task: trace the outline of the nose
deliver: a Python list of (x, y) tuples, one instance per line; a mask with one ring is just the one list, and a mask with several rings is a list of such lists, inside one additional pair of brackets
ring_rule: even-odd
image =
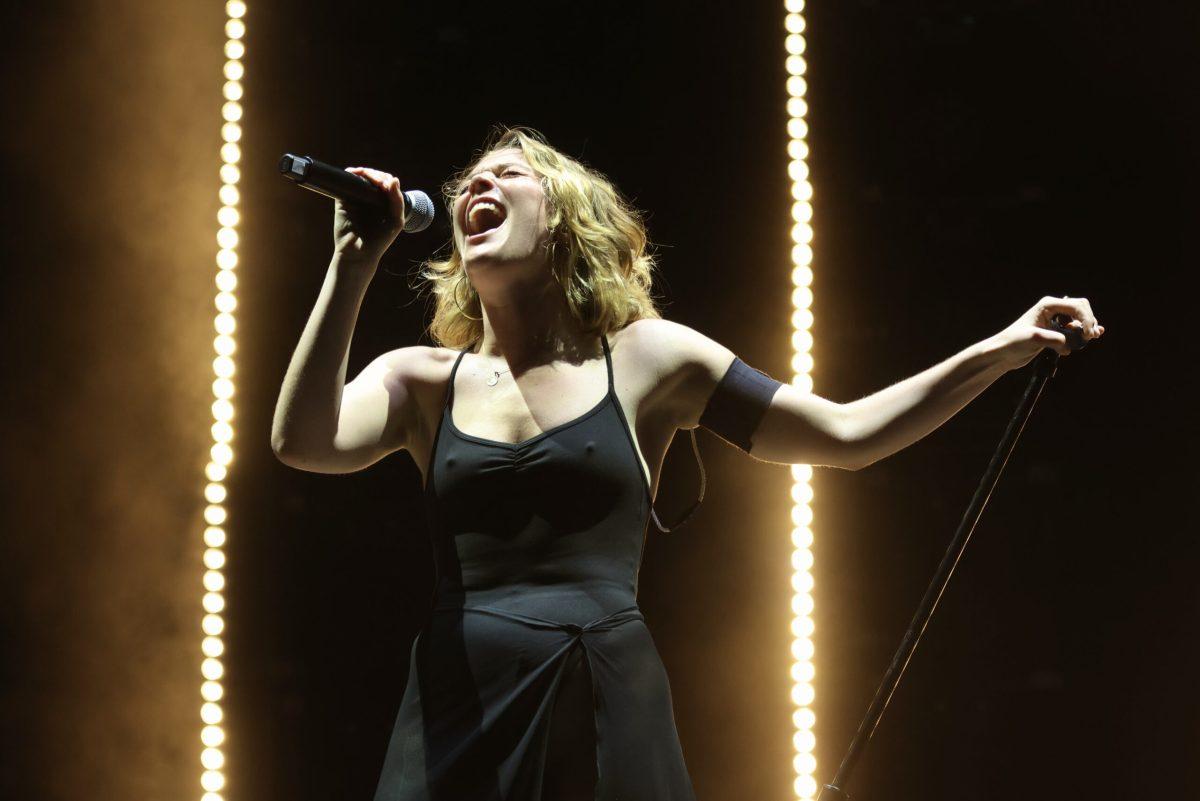
[(469, 184), (469, 188), (475, 195), (482, 191), (487, 191), (483, 187), (491, 187), (495, 185), (495, 175), (490, 171), (482, 171), (476, 174)]

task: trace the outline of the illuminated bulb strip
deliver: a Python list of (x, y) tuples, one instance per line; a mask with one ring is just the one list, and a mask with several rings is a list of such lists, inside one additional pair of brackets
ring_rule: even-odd
[[(793, 204), (791, 209), (792, 315), (792, 384), (806, 392), (812, 389), (812, 287), (813, 194), (808, 167), (806, 82), (804, 0), (785, 0), (785, 65), (787, 74), (788, 152)], [(791, 491), (792, 587), (791, 656), (794, 792), (796, 799), (809, 801), (817, 795), (813, 701), (815, 696), (813, 593), (812, 469), (810, 465), (792, 465), (793, 483)]]
[(224, 668), (224, 587), (226, 500), (227, 491), (224, 484), (232, 458), (235, 332), (236, 278), (240, 194), (238, 190), (243, 89), (242, 85), (246, 4), (240, 0), (226, 2), (224, 93), (220, 179), (216, 266), (215, 318), (212, 445), (206, 471), (204, 552), (202, 640), (201, 691), (201, 801), (223, 801), (226, 782), (222, 699)]

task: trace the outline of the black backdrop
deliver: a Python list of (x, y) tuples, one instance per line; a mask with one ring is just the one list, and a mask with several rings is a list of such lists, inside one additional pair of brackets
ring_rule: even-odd
[[(1046, 392), (851, 789), (857, 798), (1192, 798), (1200, 792), (1194, 676), (1199, 672), (1195, 442), (1189, 280), (1196, 261), (1196, 11), (1180, 5), (1013, 2), (817, 3), (806, 11), (815, 217), (816, 392), (847, 402), (920, 370), (1004, 326), (1045, 293), (1088, 296), (1108, 331), (1102, 344), (1067, 359)], [(230, 798), (369, 798), (376, 780), (432, 574), (415, 467), (404, 453), (349, 477), (299, 473), (275, 462), (268, 445), (274, 397), (331, 255), (329, 204), (278, 179), (274, 164), (285, 150), (396, 172), (407, 186), (433, 190), (470, 156), (494, 121), (536, 126), (558, 146), (606, 172), (648, 215), (661, 258), (665, 316), (704, 331), (777, 378), (787, 375), (789, 186), (786, 174), (782, 4), (646, 3), (280, 3), (251, 5), (244, 144), (238, 461), (231, 480), (228, 690)], [(700, 799), (789, 798), (787, 469), (754, 462), (701, 433), (712, 485), (700, 516), (675, 536), (650, 535), (639, 597), (669, 672), (684, 751)], [(1009, 374), (946, 426), (909, 450), (857, 473), (818, 471), (815, 481), (819, 779), (829, 778), (1018, 397), (1024, 378)], [(352, 375), (382, 350), (427, 340), (426, 300), (410, 287), (413, 268), (447, 239), (444, 214), (431, 231), (397, 242), (371, 287), (352, 346)], [(658, 498), (666, 517), (687, 504), (696, 485), (688, 447), (676, 441)], [(35, 680), (28, 665), (10, 674), (10, 688)], [(14, 291), (35, 285), (36, 274), (5, 278)]]

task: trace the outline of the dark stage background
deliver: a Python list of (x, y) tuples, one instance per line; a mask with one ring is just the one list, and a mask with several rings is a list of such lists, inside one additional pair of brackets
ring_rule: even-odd
[[(848, 402), (925, 368), (1008, 324), (1044, 294), (1087, 296), (1108, 330), (1101, 344), (1066, 359), (1042, 399), (850, 790), (858, 800), (1200, 797), (1200, 651), (1192, 328), (1197, 204), (1197, 13), (1194, 5), (1016, 2), (814, 3), (805, 11), (815, 215), (815, 391)], [(285, 150), (398, 173), (407, 187), (432, 190), (469, 159), (493, 122), (530, 125), (608, 175), (645, 211), (660, 254), (666, 317), (702, 330), (773, 376), (787, 378), (790, 279), (782, 4), (666, 3), (259, 3), (249, 4), (242, 199), (236, 460), (230, 477), (227, 697), (229, 799), (370, 799), (406, 678), (408, 652), (433, 581), (416, 468), (403, 452), (351, 476), (302, 474), (275, 461), (268, 441), (275, 396), (332, 254), (330, 203), (284, 183), (274, 165)], [(216, 203), (221, 12), (75, 2), (10, 17), (22, 43), (4, 55), (11, 118), (3, 163), (10, 191), (3, 317), (6, 352), (3, 593), (4, 798), (198, 798), (199, 560)], [(790, 798), (788, 469), (754, 461), (701, 431), (711, 485), (700, 515), (676, 535), (649, 535), (640, 602), (671, 678), (677, 723), (699, 800)], [(1005, 376), (949, 424), (908, 450), (858, 473), (818, 470), (815, 481), (818, 779), (828, 781), (1019, 396), (1025, 374)], [(416, 265), (448, 240), (444, 213), (432, 229), (394, 245), (367, 295), (351, 350), (351, 376), (385, 349), (426, 342), (427, 298), (412, 288)], [(685, 436), (669, 453), (657, 502), (667, 518), (690, 503), (697, 481)], [(174, 187), (199, 187), (202, 201), (184, 204)], [(184, 138), (199, 118), (212, 132)]]

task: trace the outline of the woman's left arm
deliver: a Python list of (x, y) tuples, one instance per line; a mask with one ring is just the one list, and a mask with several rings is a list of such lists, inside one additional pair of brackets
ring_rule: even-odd
[[(841, 467), (857, 470), (904, 449), (936, 429), (970, 402), (1002, 374), (1029, 363), (1047, 346), (1066, 356), (1070, 352), (1064, 335), (1052, 329), (1051, 320), (1060, 314), (1070, 317), (1070, 326), (1081, 330), (1085, 341), (1101, 336), (1105, 328), (1098, 324), (1087, 299), (1045, 297), (1005, 329), (926, 370), (857, 401), (837, 405), (837, 439), (841, 446)], [(805, 403), (802, 392), (786, 384), (779, 389), (753, 437), (752, 455), (764, 461), (791, 463), (804, 462), (803, 437), (795, 436)]]
[[(1070, 352), (1064, 335), (1053, 329), (1050, 322), (1058, 314), (1066, 315), (1087, 341), (1103, 334), (1086, 299), (1045, 297), (1005, 329), (922, 372), (857, 401), (839, 404), (785, 383), (776, 388), (750, 439), (750, 456), (773, 463), (827, 465), (856, 471), (919, 441), (959, 411), (1002, 374), (1027, 364), (1047, 346), (1064, 355)], [(735, 358), (733, 352), (692, 329), (663, 320), (643, 321), (644, 363), (655, 363), (663, 378), (664, 396), (678, 428), (696, 428), (716, 388)]]

